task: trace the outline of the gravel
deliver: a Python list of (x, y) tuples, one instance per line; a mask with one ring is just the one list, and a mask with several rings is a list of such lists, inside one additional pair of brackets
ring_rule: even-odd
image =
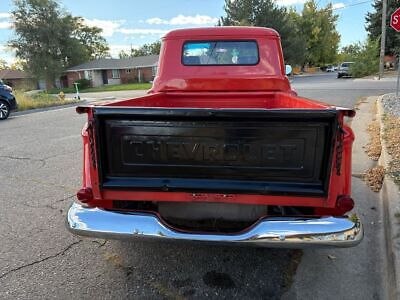
[(398, 97), (396, 97), (394, 93), (392, 94), (387, 94), (383, 96), (382, 101), (383, 106), (386, 113), (389, 113), (397, 117), (400, 117), (400, 96)]

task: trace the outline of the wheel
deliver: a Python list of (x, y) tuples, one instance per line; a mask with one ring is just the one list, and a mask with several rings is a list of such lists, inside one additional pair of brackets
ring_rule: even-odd
[(9, 103), (3, 102), (5, 101), (0, 101), (0, 120), (4, 120), (7, 119), (10, 113), (10, 108), (8, 104)]
[(343, 75), (338, 73), (337, 78), (341, 78), (342, 76)]

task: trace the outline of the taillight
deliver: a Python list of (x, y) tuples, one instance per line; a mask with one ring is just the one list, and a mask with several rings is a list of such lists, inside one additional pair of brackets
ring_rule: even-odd
[(347, 195), (343, 195), (338, 197), (336, 205), (337, 209), (338, 209), (344, 213), (349, 211), (353, 209), (354, 207), (354, 201), (351, 197)]
[(81, 188), (77, 193), (77, 199), (82, 202), (85, 203), (93, 199), (93, 195), (92, 190), (91, 188)]

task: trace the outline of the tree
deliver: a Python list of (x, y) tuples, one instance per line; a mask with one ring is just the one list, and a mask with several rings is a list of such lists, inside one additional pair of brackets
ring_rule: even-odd
[(26, 64), (25, 62), (20, 60), (17, 60), (11, 64), (10, 67), (11, 70), (15, 70), (24, 71), (26, 68)]
[(161, 47), (161, 41), (157, 41), (152, 43), (142, 45), (141, 47), (137, 49), (131, 48), (129, 53), (123, 50), (121, 50), (119, 54), (119, 58), (125, 58), (143, 56), (155, 55), (159, 55)]
[(218, 23), (219, 26), (249, 26), (247, 25), (273, 28), (278, 31), (281, 37), (283, 52), (284, 52), (285, 60), (289, 63), (294, 64), (303, 62), (305, 54), (305, 45), (304, 40), (297, 26), (296, 27), (297, 17), (295, 10), (288, 11), (285, 7), (280, 7), (272, 0), (237, 0), (233, 1), (229, 0), (225, 0), (224, 11), (225, 9), (226, 16), (221, 17)]
[(138, 51), (141, 54), (139, 55), (134, 55), (134, 56), (153, 55), (159, 55), (161, 47), (161, 41), (156, 41), (156, 42), (145, 44), (141, 47), (140, 47)]
[[(400, 54), (400, 35), (393, 29), (389, 26), (391, 14), (400, 6), (400, 0), (392, 0), (388, 2), (388, 8), (386, 24), (387, 24), (386, 35), (386, 41), (385, 54), (389, 55)], [(367, 13), (366, 18), (366, 25), (365, 27), (368, 33), (369, 38), (373, 40), (380, 39), (381, 35), (382, 9), (382, 0), (375, 0), (373, 4), (374, 12)]]
[(370, 75), (376, 73), (378, 69), (379, 63), (379, 52), (380, 44), (379, 39), (373, 40), (368, 38), (366, 42), (353, 44), (351, 56), (349, 60), (354, 61), (354, 64), (350, 68), (350, 72), (352, 76), (356, 77), (360, 77)]
[(314, 65), (323, 65), (327, 63), (335, 62), (340, 40), (340, 36), (336, 29), (336, 24), (338, 19), (338, 15), (334, 15), (332, 9), (332, 4), (330, 3), (324, 8), (319, 9), (316, 2), (313, 0), (308, 0), (304, 5), (299, 21), (299, 25), (302, 35), (306, 40), (306, 58), (304, 62), (305, 64)]
[(288, 27), (293, 29), (292, 30), (289, 35), (291, 40), (284, 40), (286, 46), (282, 48), (286, 57), (287, 55), (287, 60), (290, 64), (299, 65), (303, 65), (307, 54), (306, 49), (306, 38), (301, 31), (299, 25), (301, 21), (301, 17), (293, 8), (288, 11), (289, 16), (288, 21)]
[(100, 56), (106, 55), (108, 48), (107, 44), (104, 38), (100, 36), (101, 29), (94, 27), (90, 27), (85, 25), (82, 18), (75, 17), (61, 9), (56, 1), (52, 0), (14, 0), (15, 9), (12, 12), (13, 26), (17, 37), (9, 41), (9, 46), (15, 49), (17, 58), (23, 61), (26, 68), (33, 76), (40, 79), (44, 79), (52, 86), (55, 80), (66, 68)]
[(88, 26), (84, 23), (84, 19), (81, 17), (74, 17), (74, 20), (72, 22), (75, 27), (73, 32), (73, 36), (78, 40), (80, 44), (85, 46), (85, 50), (87, 54), (91, 59), (95, 59), (107, 57), (110, 57), (109, 51), (109, 47), (105, 39), (101, 36), (102, 30), (101, 28)]
[(127, 51), (121, 50), (119, 53), (119, 57), (120, 59), (129, 58), (130, 56), (131, 55), (126, 52)]
[(0, 59), (0, 70), (7, 69), (8, 67), (8, 65), (6, 61), (2, 59)]
[(338, 61), (342, 62), (345, 61), (354, 61), (355, 57), (361, 52), (363, 45), (359, 42), (355, 42), (355, 43), (345, 46), (342, 48), (338, 56)]

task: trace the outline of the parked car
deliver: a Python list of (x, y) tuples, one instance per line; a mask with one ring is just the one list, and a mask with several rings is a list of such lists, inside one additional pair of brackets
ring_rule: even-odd
[(335, 70), (334, 66), (329, 66), (326, 68), (326, 72), (335, 72)]
[(350, 68), (353, 63), (354, 65), (354, 62), (344, 62), (339, 65), (337, 78), (346, 77), (351, 77)]
[(287, 75), (292, 69), (285, 66), (278, 33), (272, 29), (252, 27), (215, 27), (211, 28), (182, 29), (169, 32), (164, 38), (158, 73), (149, 94), (138, 98), (122, 100), (111, 103), (93, 104), (77, 107), (77, 113), (87, 114), (87, 121), (81, 132), (83, 140), (83, 175), (82, 186), (67, 214), (67, 228), (75, 234), (90, 237), (124, 239), (149, 239), (206, 242), (293, 248), (312, 246), (350, 247), (358, 244), (363, 238), (363, 226), (358, 217), (349, 213), (355, 205), (351, 195), (351, 157), (354, 134), (343, 118), (355, 116), (354, 110), (299, 97), (291, 88)]
[(17, 109), (17, 103), (15, 97), (12, 92), (13, 92), (12, 88), (4, 83), (0, 78), (0, 120), (4, 120), (8, 118), (10, 114), (10, 112)]

